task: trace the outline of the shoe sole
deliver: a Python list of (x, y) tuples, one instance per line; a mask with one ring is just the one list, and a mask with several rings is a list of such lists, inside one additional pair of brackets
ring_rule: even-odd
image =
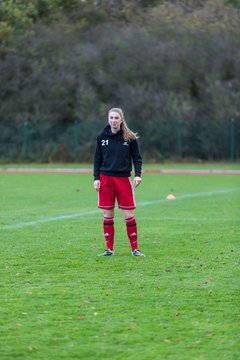
[(108, 254), (104, 255), (106, 254), (102, 255), (104, 254), (99, 254), (98, 257), (109, 257), (114, 256), (114, 252), (113, 254)]

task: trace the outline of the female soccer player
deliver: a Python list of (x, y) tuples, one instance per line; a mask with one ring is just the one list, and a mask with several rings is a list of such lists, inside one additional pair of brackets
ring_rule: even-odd
[(106, 244), (106, 250), (98, 256), (114, 256), (114, 212), (115, 200), (117, 198), (118, 206), (122, 211), (126, 224), (126, 228), (132, 251), (132, 256), (145, 256), (138, 248), (138, 244), (137, 227), (134, 212), (136, 206), (134, 198), (134, 193), (133, 186), (130, 179), (132, 167), (132, 161), (134, 166), (135, 176), (132, 183), (137, 186), (141, 183), (141, 179), (142, 159), (139, 150), (137, 140), (137, 135), (128, 128), (122, 110), (118, 108), (112, 108), (108, 114), (108, 124), (97, 137), (97, 143), (94, 158), (94, 188), (98, 193), (98, 207), (103, 210), (103, 227)]

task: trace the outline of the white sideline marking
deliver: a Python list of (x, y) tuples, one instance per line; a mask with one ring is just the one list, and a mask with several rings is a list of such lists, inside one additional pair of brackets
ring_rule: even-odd
[[(50, 174), (92, 174), (92, 169), (90, 168), (44, 168), (40, 167), (38, 168), (32, 167), (20, 168), (22, 167), (13, 168), (3, 167), (5, 168), (0, 167), (0, 173), (19, 173), (23, 174), (27, 173), (27, 174), (31, 173), (40, 174), (38, 173), (45, 174), (43, 173)], [(143, 173), (148, 174), (179, 174), (202, 175), (240, 175), (240, 170), (213, 170), (203, 169), (199, 170), (195, 169), (143, 169)]]
[(84, 216), (86, 215), (99, 213), (99, 210), (92, 210), (94, 211), (89, 211), (71, 214), (67, 215), (63, 215), (50, 217), (44, 217), (44, 218), (33, 221), (27, 222), (23, 222), (15, 224), (5, 225), (1, 226), (0, 229), (14, 229), (21, 228), (29, 226), (33, 226), (39, 224), (53, 221), (57, 221), (61, 220), (72, 219), (78, 217)]
[[(0, 227), (0, 229), (17, 229), (36, 225), (53, 221), (57, 221), (71, 219), (84, 216), (87, 215), (100, 213), (98, 208), (97, 210), (87, 211), (71, 214), (67, 215), (53, 216), (45, 217), (34, 221), (26, 222), (21, 222), (16, 224), (4, 225)], [(234, 188), (232, 189), (224, 189), (216, 191), (206, 192), (191, 193), (187, 194), (178, 195), (175, 200), (171, 200), (171, 202), (174, 202), (183, 199), (198, 197), (210, 196), (215, 195), (220, 195), (233, 192), (240, 191), (240, 188)], [(164, 198), (148, 201), (143, 201), (138, 203), (138, 206), (146, 206), (163, 202), (168, 202), (170, 201)]]
[(180, 199), (184, 199), (198, 197), (210, 196), (214, 195), (218, 195), (240, 191), (240, 187), (238, 188), (228, 189), (209, 192), (202, 192), (186, 194), (179, 195), (173, 200), (161, 199), (156, 200), (139, 202), (138, 205), (138, 206), (142, 206), (149, 205), (161, 202), (166, 201), (174, 202)]

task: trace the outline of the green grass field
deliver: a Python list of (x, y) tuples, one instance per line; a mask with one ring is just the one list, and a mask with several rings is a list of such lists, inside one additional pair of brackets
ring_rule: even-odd
[[(0, 174), (0, 246), (1, 284), (0, 329), (0, 360), (26, 359), (143, 360), (191, 360), (240, 359), (239, 278), (240, 199), (240, 176), (226, 175), (145, 175), (141, 186), (136, 189), (137, 208), (136, 212), (139, 234), (139, 247), (146, 254), (145, 258), (132, 258), (120, 210), (116, 210), (115, 229), (115, 257), (103, 258), (96, 257), (105, 247), (102, 232), (102, 214), (96, 207), (97, 195), (92, 188), (92, 175), (54, 174)], [(175, 193), (176, 200), (166, 200), (167, 193)]]
[[(201, 161), (193, 163), (191, 162), (180, 162), (176, 163), (167, 161), (168, 162), (156, 163), (144, 163), (144, 169), (148, 170), (149, 169), (153, 169), (157, 170), (161, 169), (179, 169), (214, 170), (240, 170), (240, 163), (236, 161), (234, 162), (213, 162)], [(44, 164), (40, 163), (26, 163), (22, 164), (16, 163), (10, 164), (1, 164), (0, 167), (3, 168), (33, 168), (75, 168), (79, 169), (79, 163), (48, 163)], [(92, 170), (92, 164), (86, 163), (81, 164), (81, 168), (90, 169)]]

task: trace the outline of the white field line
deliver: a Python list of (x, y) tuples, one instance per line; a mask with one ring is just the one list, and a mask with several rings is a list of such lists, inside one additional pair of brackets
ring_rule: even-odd
[[(208, 192), (201, 192), (193, 193), (178, 195), (175, 200), (170, 200), (173, 201), (190, 198), (201, 197), (205, 197), (209, 196), (218, 195), (235, 192), (240, 191), (240, 186), (239, 188), (225, 189), (220, 190), (216, 191)], [(169, 200), (165, 199), (161, 199), (146, 201), (140, 202), (139, 201), (138, 206), (142, 206), (155, 204), (164, 201), (164, 202), (167, 201), (169, 202)]]
[(14, 229), (23, 228), (25, 227), (37, 225), (43, 223), (54, 221), (59, 221), (64, 220), (71, 219), (87, 215), (90, 215), (99, 213), (99, 210), (95, 210), (91, 211), (87, 211), (71, 214), (68, 215), (52, 216), (41, 218), (37, 220), (28, 222), (22, 222), (14, 224), (6, 225), (1, 226), (0, 229)]
[[(13, 173), (30, 174), (28, 173), (42, 174), (46, 173), (47, 174), (92, 174), (93, 169), (89, 168), (40, 168), (29, 167), (23, 168), (19, 167), (13, 168), (4, 167), (0, 167), (0, 173)], [(192, 169), (143, 169), (143, 173), (148, 174), (174, 174), (178, 175), (182, 174), (197, 175), (240, 175), (240, 170), (224, 170)]]
[[(14, 224), (4, 225), (0, 226), (0, 229), (4, 230), (11, 229), (18, 229), (30, 226), (34, 226), (40, 224), (54, 221), (58, 221), (70, 219), (99, 213), (100, 209), (85, 211), (68, 215), (52, 216), (41, 218), (37, 220), (33, 221), (26, 222), (22, 222)], [(178, 195), (176, 199), (170, 201), (176, 201), (189, 198), (202, 197), (225, 194), (240, 191), (240, 188), (235, 188), (231, 189), (224, 189), (216, 191), (206, 192), (201, 192)], [(170, 202), (165, 197), (160, 199), (147, 201), (142, 201), (137, 204), (138, 207), (157, 204), (163, 202)]]

